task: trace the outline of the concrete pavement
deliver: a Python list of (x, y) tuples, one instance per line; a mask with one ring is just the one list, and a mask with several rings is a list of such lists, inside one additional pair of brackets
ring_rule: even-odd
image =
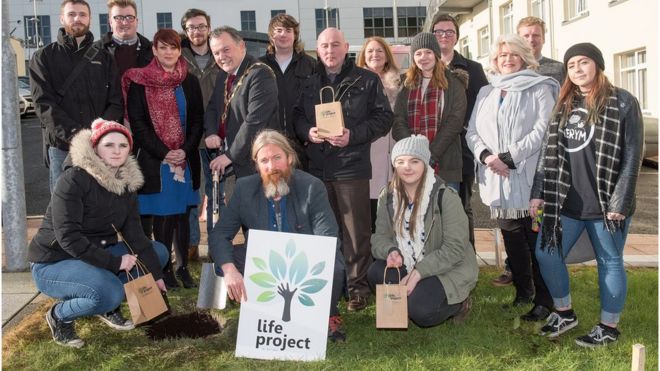
[[(48, 298), (38, 292), (35, 287), (30, 272), (19, 272), (17, 273), (2, 273), (2, 329), (5, 330), (19, 323), (22, 318), (36, 308), (40, 302)], [(634, 267), (658, 267), (658, 235), (629, 234), (624, 251), (624, 261), (627, 266)], [(506, 257), (501, 239), (496, 245), (496, 231), (491, 229), (476, 229), (475, 234), (477, 257), (480, 266), (497, 266), (498, 254), (501, 262)], [(28, 242), (35, 235), (41, 223), (41, 218), (31, 218), (27, 220)], [(205, 222), (201, 222), (200, 228), (202, 235), (200, 243), (200, 256), (207, 256), (207, 239)], [(584, 263), (587, 265), (595, 265), (595, 261)], [(5, 256), (3, 251), (3, 270)]]

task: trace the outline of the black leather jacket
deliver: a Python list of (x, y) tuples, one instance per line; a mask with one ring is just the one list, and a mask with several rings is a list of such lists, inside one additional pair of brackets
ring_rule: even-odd
[[(623, 146), (621, 163), (614, 191), (610, 198), (607, 212), (621, 213), (627, 217), (632, 216), (635, 210), (635, 192), (637, 180), (642, 161), (644, 130), (642, 114), (637, 99), (627, 91), (616, 87), (616, 93), (619, 103), (619, 116), (620, 122), (623, 127)], [(546, 137), (542, 146), (531, 192), (530, 199), (543, 199), (544, 161), (548, 143)]]

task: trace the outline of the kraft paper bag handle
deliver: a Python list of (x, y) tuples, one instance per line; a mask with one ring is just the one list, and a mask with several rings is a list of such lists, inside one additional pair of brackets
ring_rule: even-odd
[[(137, 274), (134, 278), (130, 273), (130, 271), (126, 271), (128, 279), (128, 281), (135, 280), (133, 279), (138, 278), (142, 275), (143, 276), (150, 272), (144, 263), (137, 257), (135, 264)], [(110, 224), (122, 240), (131, 254), (137, 256), (137, 255), (131, 247), (129, 243), (125, 240), (122, 233), (116, 228), (114, 224)], [(143, 272), (140, 275), (140, 269)]]
[(325, 89), (329, 89), (331, 90), (333, 99), (332, 102), (335, 102), (335, 91), (333, 87), (331, 86), (326, 86), (322, 88), (321, 88), (319, 92), (320, 99), (320, 103), (323, 104), (323, 92)]
[[(401, 280), (400, 271), (399, 267), (390, 267), (386, 266), (384, 269), (383, 278), (383, 284), (385, 285), (386, 289), (387, 290), (389, 290), (389, 286), (391, 286), (391, 285), (386, 283), (386, 273), (388, 269), (396, 269), (398, 274), (399, 279), (399, 283), (396, 285), (400, 285), (401, 284)], [(387, 293), (389, 293), (389, 291), (387, 291)]]

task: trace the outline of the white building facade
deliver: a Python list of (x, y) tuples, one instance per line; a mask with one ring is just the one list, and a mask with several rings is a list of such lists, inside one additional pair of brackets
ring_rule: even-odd
[[(374, 35), (383, 36), (392, 44), (406, 44), (421, 30), (426, 19), (439, 11), (457, 16), (460, 24), (460, 38), (457, 47), (463, 54), (488, 66), (488, 50), (498, 34), (516, 32), (515, 27), (520, 19), (529, 15), (540, 16), (547, 24), (546, 43), (542, 54), (560, 61), (566, 49), (575, 43), (589, 41), (598, 46), (604, 54), (607, 75), (613, 83), (630, 91), (638, 98), (645, 116), (658, 118), (658, 69), (651, 66), (658, 66), (658, 2), (654, 0), (429, 0), (424, 1), (404, 0), (246, 0), (239, 1), (213, 0), (182, 1), (178, 0), (137, 0), (139, 25), (138, 31), (150, 39), (159, 27), (171, 27), (181, 32), (180, 19), (187, 8), (194, 7), (207, 11), (211, 17), (212, 26), (229, 25), (241, 30), (266, 33), (270, 18), (281, 11), (290, 14), (300, 21), (302, 39), (308, 51), (314, 51), (316, 35), (328, 25), (342, 28), (353, 51), (358, 50), (366, 37)], [(59, 17), (60, 0), (8, 0), (10, 29), (14, 29), (13, 36), (25, 40), (25, 58), (29, 59), (36, 47), (54, 41), (60, 26)], [(91, 32), (97, 37), (108, 30), (106, 0), (91, 0), (92, 18)]]

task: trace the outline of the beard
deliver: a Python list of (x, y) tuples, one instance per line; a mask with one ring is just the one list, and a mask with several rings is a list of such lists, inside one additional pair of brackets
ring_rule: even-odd
[(86, 35), (86, 34), (89, 30), (89, 26), (88, 24), (86, 25), (82, 23), (73, 23), (75, 24), (70, 24), (64, 26), (66, 34), (67, 34), (73, 37), (81, 37)]
[(269, 173), (261, 173), (262, 182), (264, 191), (266, 198), (270, 198), (274, 199), (279, 197), (286, 196), (289, 192), (288, 181), (291, 175), (291, 171), (288, 167), (284, 170), (274, 170)]

